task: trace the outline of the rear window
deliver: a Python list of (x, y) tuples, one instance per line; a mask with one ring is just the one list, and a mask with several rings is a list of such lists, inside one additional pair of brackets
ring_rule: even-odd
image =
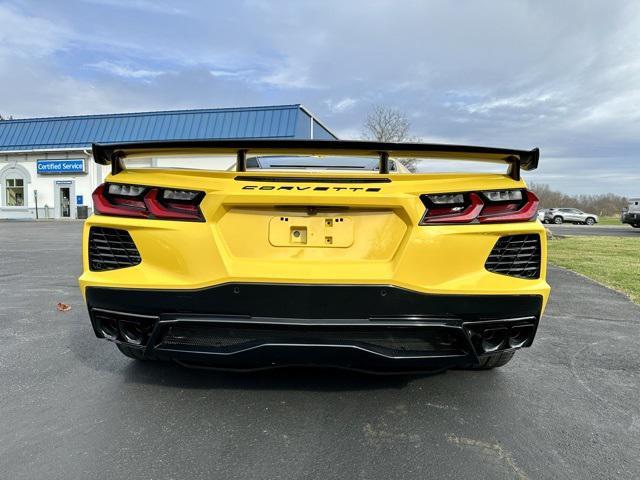
[[(374, 158), (362, 157), (329, 157), (299, 156), (258, 156), (247, 158), (247, 169), (284, 169), (307, 170), (346, 170), (375, 171), (379, 170), (379, 160)], [(396, 161), (390, 159), (389, 164), (390, 171), (397, 171)]]
[[(379, 169), (379, 159), (372, 157), (326, 156), (247, 156), (247, 170), (277, 170), (320, 171), (327, 170), (338, 171), (355, 171), (376, 173)], [(125, 159), (126, 168), (138, 169), (143, 168), (170, 168), (225, 171), (235, 170), (236, 164), (236, 157), (227, 155), (186, 155), (182, 156), (167, 156), (147, 158), (133, 158)], [(404, 173), (411, 173), (397, 160), (389, 159), (389, 172)]]
[[(367, 157), (316, 155), (268, 155), (249, 155), (247, 157), (247, 170), (320, 171), (375, 173), (379, 171), (380, 158), (371, 156)], [(131, 169), (160, 168), (216, 171), (233, 171), (236, 167), (236, 156), (227, 154), (206, 154), (194, 153), (141, 156), (132, 156), (124, 159), (125, 167)], [(500, 162), (475, 161), (434, 158), (389, 158), (389, 172), (398, 174), (421, 173), (463, 174), (470, 173), (505, 174), (505, 165)]]

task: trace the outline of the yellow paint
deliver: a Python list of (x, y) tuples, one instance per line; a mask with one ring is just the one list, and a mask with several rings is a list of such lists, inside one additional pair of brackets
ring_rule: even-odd
[[(270, 282), (320, 284), (387, 284), (427, 293), (454, 294), (540, 294), (547, 300), (549, 289), (546, 280), (546, 235), (540, 222), (438, 226), (418, 226), (425, 209), (418, 195), (425, 193), (444, 193), (526, 187), (524, 183), (499, 174), (357, 174), (361, 178), (390, 178), (390, 183), (312, 183), (251, 182), (235, 180), (236, 172), (146, 169), (125, 171), (106, 181), (206, 191), (201, 207), (207, 222), (166, 221), (92, 215), (84, 225), (83, 272), (80, 278), (82, 292), (88, 286), (179, 289), (201, 288), (227, 282)], [(542, 243), (542, 274), (540, 279), (527, 280), (491, 273), (483, 269), (487, 257), (500, 235), (538, 233)], [(127, 229), (141, 252), (142, 262), (139, 266), (104, 272), (89, 272), (87, 255), (88, 231), (93, 225)], [(249, 172), (250, 176), (309, 177), (354, 177), (354, 173)], [(287, 217), (293, 226), (306, 227), (306, 243), (294, 242), (291, 227), (279, 219)], [(270, 190), (247, 189), (247, 186), (274, 186)], [(338, 191), (313, 189), (326, 186), (346, 188)], [(306, 189), (278, 190), (279, 186), (299, 186)], [(336, 227), (338, 217), (347, 220)], [(365, 191), (360, 188), (374, 188), (380, 191)], [(324, 243), (332, 236), (331, 244)]]

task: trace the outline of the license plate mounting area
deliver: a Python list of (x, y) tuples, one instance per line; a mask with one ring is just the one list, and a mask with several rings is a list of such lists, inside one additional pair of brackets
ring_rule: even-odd
[(272, 217), (269, 223), (269, 242), (275, 247), (293, 247), (338, 248), (346, 248), (352, 246), (354, 239), (353, 219), (343, 216), (284, 216)]

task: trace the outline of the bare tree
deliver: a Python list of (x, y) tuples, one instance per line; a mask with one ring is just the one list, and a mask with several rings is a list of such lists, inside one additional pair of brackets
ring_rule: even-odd
[(536, 194), (540, 199), (540, 204), (541, 208), (577, 208), (590, 213), (594, 213), (598, 215), (612, 216), (620, 214), (621, 210), (628, 205), (625, 197), (610, 193), (604, 194), (580, 195), (570, 195), (557, 191), (553, 190), (546, 184), (541, 184), (531, 183), (529, 186)]
[(382, 105), (375, 105), (366, 117), (364, 125), (364, 135), (366, 138), (382, 142), (400, 142), (407, 141), (409, 135), (410, 123), (406, 115), (399, 110), (390, 108)]
[(10, 115), (9, 117), (3, 117), (0, 113), (0, 121), (9, 120), (13, 120), (13, 116)]
[[(365, 120), (364, 125), (363, 137), (367, 139), (383, 142), (403, 142), (416, 141), (416, 138), (410, 136), (410, 123), (405, 112), (382, 105), (375, 105), (368, 114)], [(411, 171), (415, 173), (417, 165), (417, 160), (408, 158), (399, 160)]]

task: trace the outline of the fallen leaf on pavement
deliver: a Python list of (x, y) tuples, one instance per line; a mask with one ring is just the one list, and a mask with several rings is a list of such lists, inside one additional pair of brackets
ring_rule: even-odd
[(60, 302), (57, 305), (57, 310), (63, 312), (67, 312), (71, 310), (71, 306), (67, 304)]

